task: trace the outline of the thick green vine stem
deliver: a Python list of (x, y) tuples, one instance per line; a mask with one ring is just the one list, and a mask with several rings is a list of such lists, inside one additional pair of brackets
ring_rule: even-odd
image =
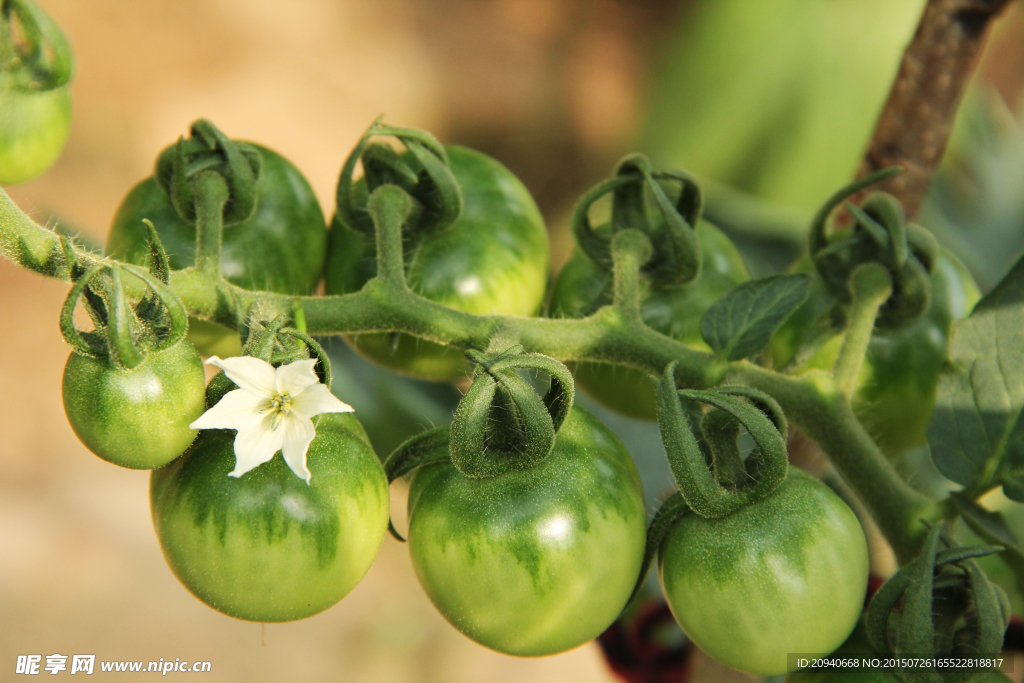
[[(449, 168), (447, 154), (442, 143), (425, 131), (381, 125), (379, 118), (364, 134), (343, 165), (336, 191), (337, 208), (340, 219), (348, 226), (369, 235), (374, 233), (374, 223), (367, 205), (367, 197), (384, 185), (395, 185), (406, 191), (414, 201), (413, 218), (407, 226), (422, 235), (442, 230), (453, 224), (462, 213), (462, 195), (457, 181)], [(399, 154), (389, 146), (371, 142), (373, 137), (395, 137), (405, 146), (407, 154)], [(354, 177), (357, 165), (361, 162), (364, 173), (363, 180), (357, 183)]]
[[(60, 88), (68, 83), (72, 75), (73, 63), (70, 47), (61, 29), (32, 0), (1, 0), (0, 5), (0, 81), (0, 89), (13, 88), (30, 92), (35, 92)], [(17, 21), (20, 40), (16, 43), (12, 27), (13, 21)]]
[(899, 327), (920, 318), (929, 307), (931, 293), (931, 275), (939, 247), (929, 232), (918, 226), (906, 223), (902, 209), (896, 198), (880, 192), (869, 196), (860, 207), (847, 203), (845, 207), (854, 220), (853, 226), (828, 236), (828, 219), (832, 211), (847, 198), (873, 183), (897, 173), (900, 169), (892, 168), (877, 172), (842, 189), (830, 198), (816, 215), (812, 223), (810, 235), (810, 254), (823, 280), (841, 301), (849, 302), (851, 298), (851, 276), (863, 264), (876, 263), (888, 269), (892, 281), (890, 294), (879, 309), (876, 323), (882, 327)]
[[(563, 361), (589, 361), (615, 363), (659, 375), (674, 360), (676, 386), (702, 390), (727, 382), (761, 389), (776, 399), (796, 426), (828, 454), (839, 472), (864, 503), (901, 559), (908, 561), (916, 555), (927, 532), (920, 519), (941, 519), (944, 507), (907, 486), (854, 415), (847, 399), (836, 389), (829, 375), (786, 376), (743, 361), (729, 362), (633, 323), (610, 305), (583, 319), (558, 319), (469, 314), (420, 297), (407, 288), (388, 286), (378, 277), (370, 280), (361, 291), (345, 295), (300, 297), (245, 290), (192, 268), (171, 273), (171, 287), (193, 316), (243, 331), (257, 302), (264, 317), (282, 314), (290, 319), (298, 305), (304, 310), (308, 334), (402, 333), (463, 350), (489, 348), (495, 338), (506, 346), (521, 344), (527, 352), (538, 352)], [(72, 269), (57, 235), (33, 222), (0, 190), (0, 254), (34, 272), (70, 282)], [(100, 261), (88, 251), (75, 248), (77, 266), (85, 269)]]
[[(896, 573), (878, 590), (868, 607), (865, 624), (869, 640), (879, 653), (900, 657), (913, 656), (930, 658), (964, 654), (974, 656), (997, 655), (1002, 649), (1004, 631), (1009, 622), (1010, 612), (1006, 597), (999, 588), (990, 582), (973, 559), (1003, 551), (999, 546), (960, 547), (942, 530), (942, 523), (932, 526), (919, 556)], [(966, 680), (964, 671), (953, 670), (945, 674), (940, 670), (915, 667), (897, 670), (902, 680), (927, 682), (949, 680)]]
[[(553, 448), (557, 432), (572, 406), (574, 389), (572, 376), (564, 365), (546, 355), (525, 353), (520, 344), (499, 353), (487, 354), (470, 350), (466, 353), (476, 365), (471, 386), (456, 408), (450, 432), (449, 453), (453, 464), (463, 475), (473, 478), (488, 478), (507, 472), (528, 469), (547, 456)], [(551, 376), (550, 388), (542, 399), (518, 372), (523, 369), (543, 371)]]
[[(614, 263), (612, 243), (615, 235), (623, 230), (637, 230), (646, 235), (653, 245), (653, 254), (641, 265), (657, 284), (675, 286), (691, 282), (699, 276), (701, 265), (700, 249), (694, 229), (702, 214), (703, 200), (699, 186), (691, 176), (679, 171), (655, 171), (646, 156), (633, 153), (618, 163), (612, 178), (599, 184), (586, 193), (576, 205), (572, 220), (572, 229), (578, 245), (594, 262), (610, 271)], [(595, 229), (591, 222), (590, 213), (594, 204), (610, 192), (612, 196), (611, 217), (607, 224)]]
[[(770, 396), (744, 388), (742, 394), (756, 399), (762, 406), (769, 406), (770, 416), (757, 407), (744, 401), (727, 387), (700, 391), (677, 389), (674, 377), (675, 363), (670, 363), (661, 378), (651, 377), (657, 389), (658, 421), (670, 466), (681, 495), (690, 509), (705, 518), (720, 518), (770, 494), (781, 485), (786, 476), (788, 463), (785, 440), (778, 421), (784, 429), (785, 423), (781, 409)], [(712, 451), (714, 472), (728, 471), (729, 481), (719, 482), (709, 468), (681, 403), (680, 397), (708, 404), (746, 428), (757, 447), (744, 464), (739, 462), (739, 452), (734, 440), (731, 445), (724, 447), (723, 441), (730, 433), (713, 417), (708, 441)], [(739, 435), (738, 429), (731, 432), (734, 439)]]

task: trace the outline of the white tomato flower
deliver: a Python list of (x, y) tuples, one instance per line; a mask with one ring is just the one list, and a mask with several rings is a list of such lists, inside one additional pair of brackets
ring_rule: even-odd
[(260, 358), (244, 356), (223, 359), (213, 356), (204, 361), (221, 369), (239, 388), (224, 395), (221, 400), (190, 425), (191, 429), (236, 429), (237, 433), (234, 443), (236, 466), (229, 476), (238, 477), (273, 458), (278, 451), (282, 451), (285, 462), (296, 475), (309, 483), (311, 476), (306, 464), (308, 448), (316, 433), (311, 418), (322, 413), (352, 412), (353, 408), (335, 397), (314, 372), (315, 359), (296, 361), (276, 368)]

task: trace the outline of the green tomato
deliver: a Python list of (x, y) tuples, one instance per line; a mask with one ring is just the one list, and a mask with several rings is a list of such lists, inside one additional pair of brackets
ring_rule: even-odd
[(638, 578), (645, 546), (646, 513), (640, 477), (627, 451), (609, 429), (590, 414), (574, 406), (559, 432), (552, 453), (533, 468), (484, 479), (468, 479), (447, 462), (426, 466), (414, 473), (409, 494), (409, 546), (417, 578), (438, 610), (457, 629), (480, 644), (503, 653), (520, 656), (544, 656), (568, 650), (599, 636), (622, 611)]
[[(886, 454), (895, 456), (925, 442), (927, 426), (933, 413), (939, 375), (948, 359), (948, 349), (953, 322), (965, 318), (980, 298), (980, 292), (964, 265), (950, 252), (941, 249), (931, 278), (932, 298), (929, 308), (923, 317), (902, 328), (874, 331), (858, 377), (852, 403), (858, 418)], [(834, 302), (817, 279), (808, 301), (789, 318), (773, 336), (771, 347), (775, 367), (785, 368), (793, 362), (803, 341), (814, 329), (814, 323), (829, 311)], [(789, 368), (797, 375), (813, 370), (831, 370), (842, 346), (843, 334), (831, 332), (809, 358), (796, 361), (796, 367)], [(797, 263), (795, 270), (805, 272), (814, 270), (807, 259)]]
[(189, 342), (183, 340), (167, 349), (148, 353), (140, 364), (130, 369), (116, 368), (106, 358), (97, 359), (72, 352), (65, 366), (62, 386), (63, 402), (68, 421), (83, 444), (99, 457), (114, 464), (133, 469), (150, 469), (164, 466), (185, 451), (198, 434), (188, 426), (205, 411), (205, 376), (201, 357)]
[(32, 92), (13, 89), (0, 88), (0, 184), (5, 185), (19, 183), (32, 179), (47, 170), (57, 159), (64, 147), (70, 130), (71, 112), (71, 101), (68, 85), (57, 88)]
[(672, 527), (659, 549), (659, 579), (671, 610), (688, 637), (711, 657), (730, 667), (760, 676), (780, 675), (787, 671), (787, 653), (828, 653), (840, 646), (853, 630), (862, 611), (867, 586), (868, 570), (867, 544), (857, 517), (833, 491), (810, 475), (792, 466), (784, 483), (770, 495), (720, 519), (706, 519), (694, 514), (685, 515)]
[[(645, 323), (655, 330), (682, 342), (692, 348), (710, 352), (700, 333), (700, 320), (706, 310), (725, 293), (749, 278), (741, 257), (729, 238), (709, 222), (701, 220), (697, 225), (696, 234), (701, 248), (702, 270), (697, 280), (681, 287), (666, 288), (654, 287), (645, 279), (641, 296), (641, 314)], [(645, 372), (631, 368), (603, 363), (584, 362), (571, 365), (578, 387), (607, 407), (634, 418), (656, 420), (656, 396)], [(555, 284), (549, 308), (552, 317), (580, 318), (591, 314), (600, 307), (611, 303), (612, 275), (598, 266), (578, 248), (561, 271)]]
[[(411, 290), (433, 301), (473, 314), (534, 315), (541, 307), (544, 298), (550, 250), (544, 221), (529, 191), (508, 169), (487, 155), (459, 146), (446, 146), (450, 168), (462, 191), (463, 215), (447, 229), (422, 239), (406, 253), (406, 278)], [(427, 380), (452, 381), (469, 375), (471, 368), (461, 351), (405, 335), (365, 334), (346, 338), (361, 354), (390, 369)], [(328, 294), (342, 294), (357, 291), (376, 274), (374, 239), (343, 224), (336, 216), (332, 224), (331, 240), (324, 284)]]
[(279, 456), (237, 478), (227, 475), (235, 466), (232, 430), (205, 430), (183, 457), (152, 474), (150, 493), (153, 521), (167, 564), (185, 587), (204, 603), (232, 617), (259, 622), (283, 622), (308, 617), (335, 605), (358, 584), (375, 559), (388, 524), (389, 496), (384, 470), (352, 414), (323, 414), (308, 452), (309, 484), (296, 476)]
[[(305, 295), (314, 292), (323, 272), (327, 235), (325, 219), (312, 189), (299, 170), (283, 157), (264, 147), (255, 145), (262, 157), (262, 167), (257, 185), (258, 205), (254, 215), (242, 223), (224, 228), (221, 270), (228, 281), (242, 288), (288, 294)], [(153, 221), (174, 270), (194, 266), (196, 243), (196, 225), (183, 221), (155, 178), (151, 176), (134, 187), (123, 200), (114, 218), (104, 253), (122, 261), (145, 265), (149, 251), (144, 217)], [(205, 356), (239, 348), (237, 333), (219, 325), (190, 323), (190, 338)]]

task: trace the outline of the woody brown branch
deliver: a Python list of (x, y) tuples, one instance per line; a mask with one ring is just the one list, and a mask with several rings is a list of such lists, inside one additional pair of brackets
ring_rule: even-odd
[(904, 167), (904, 172), (874, 185), (872, 189), (883, 190), (897, 196), (909, 218), (916, 215), (946, 148), (958, 108), (993, 18), (1008, 4), (1009, 0), (929, 0), (913, 39), (906, 49), (895, 81), (882, 111), (858, 174), (858, 179), (885, 167), (896, 165)]

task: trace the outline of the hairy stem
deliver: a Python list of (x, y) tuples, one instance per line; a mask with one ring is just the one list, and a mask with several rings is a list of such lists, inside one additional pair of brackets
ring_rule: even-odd
[(635, 324), (642, 324), (640, 309), (640, 268), (652, 257), (653, 249), (649, 238), (638, 229), (626, 229), (616, 233), (612, 240), (611, 249), (613, 260), (613, 304), (623, 317)]
[(885, 180), (875, 188), (893, 194), (900, 201), (907, 216), (912, 218), (917, 214), (933, 176), (943, 156), (953, 125), (956, 113), (992, 19), (1007, 5), (1009, 0), (929, 0), (913, 39), (906, 49), (895, 81), (880, 116), (857, 177), (863, 177), (886, 167), (901, 166), (905, 172)]
[(198, 174), (193, 183), (195, 196), (196, 224), (196, 251), (195, 268), (210, 277), (218, 278), (220, 274), (220, 262), (221, 258), (224, 208), (229, 198), (229, 191), (226, 181), (219, 173), (209, 171)]
[(884, 267), (875, 263), (867, 263), (857, 268), (852, 274), (850, 282), (852, 301), (849, 311), (849, 321), (843, 344), (833, 370), (834, 379), (841, 393), (848, 398), (852, 395), (871, 337), (879, 309), (892, 294), (892, 278)]

